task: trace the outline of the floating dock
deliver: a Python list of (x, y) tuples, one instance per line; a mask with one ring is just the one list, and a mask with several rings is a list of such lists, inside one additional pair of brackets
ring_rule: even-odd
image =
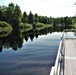
[(76, 39), (72, 39), (74, 38), (70, 39), (65, 39), (65, 60), (64, 71), (64, 75), (76, 75)]
[(57, 56), (55, 63), (55, 65), (53, 66), (49, 75), (76, 75), (76, 35), (75, 37), (74, 32), (68, 32), (70, 33), (65, 32), (67, 33), (63, 32), (60, 43), (58, 51)]

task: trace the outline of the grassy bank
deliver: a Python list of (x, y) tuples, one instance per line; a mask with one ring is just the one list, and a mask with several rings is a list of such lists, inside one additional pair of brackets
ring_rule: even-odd
[(40, 31), (38, 30), (42, 30), (42, 29), (51, 27), (52, 29), (53, 25), (54, 24), (47, 24), (39, 23), (39, 22), (35, 24), (22, 23), (19, 25), (19, 26), (21, 34), (22, 32), (32, 30), (32, 29), (36, 30)]
[(3, 21), (0, 21), (0, 37), (4, 37), (8, 35), (12, 32), (13, 29), (10, 24), (7, 23)]
[(32, 24), (22, 23), (19, 25), (19, 29), (21, 33), (25, 31), (29, 31), (29, 30), (33, 29)]
[(52, 24), (48, 24), (38, 23), (36, 25), (36, 29), (39, 30), (46, 28), (47, 28), (51, 27), (51, 29), (53, 25)]

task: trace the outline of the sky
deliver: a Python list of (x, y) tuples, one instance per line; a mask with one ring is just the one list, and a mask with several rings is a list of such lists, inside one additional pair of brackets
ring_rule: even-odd
[(25, 10), (28, 15), (30, 11), (34, 14), (37, 13), (37, 14), (42, 16), (46, 16), (51, 17), (49, 16), (54, 17), (61, 17), (70, 16), (68, 17), (73, 16), (75, 16), (76, 12), (76, 5), (75, 4), (76, 0), (0, 0), (0, 5), (6, 5), (6, 7), (9, 3), (13, 2), (14, 4), (18, 4), (20, 7), (23, 13)]

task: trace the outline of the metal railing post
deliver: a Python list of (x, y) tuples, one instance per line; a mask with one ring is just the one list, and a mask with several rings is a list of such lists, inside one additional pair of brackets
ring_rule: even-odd
[[(61, 40), (59, 45), (58, 53), (57, 53), (57, 57), (56, 57), (55, 66), (54, 67), (53, 66), (50, 73), (50, 75), (61, 75), (61, 71), (63, 71), (63, 75), (64, 75), (64, 63), (65, 61), (64, 61), (64, 54), (66, 53), (64, 52), (64, 32), (62, 33)], [(63, 66), (63, 69), (62, 69)], [(62, 69), (62, 70), (61, 69)]]

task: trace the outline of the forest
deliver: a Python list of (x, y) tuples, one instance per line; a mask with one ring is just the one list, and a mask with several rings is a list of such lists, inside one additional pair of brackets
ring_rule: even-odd
[(16, 5), (12, 3), (9, 3), (8, 6), (0, 6), (0, 43), (2, 44), (0, 48), (0, 52), (2, 52), (3, 45), (5, 48), (9, 48), (12, 47), (12, 49), (17, 50), (17, 49), (22, 47), (23, 41), (24, 38), (27, 42), (28, 41), (29, 37), (32, 42), (35, 36), (36, 38), (37, 39), (39, 35), (47, 35), (49, 32), (50, 34), (55, 31), (60, 32), (64, 30), (65, 29), (76, 29), (76, 18), (75, 16), (67, 17), (69, 16), (63, 17), (59, 17), (55, 18), (50, 16), (50, 17), (38, 15), (36, 12), (34, 15), (32, 11), (29, 12), (29, 14), (27, 14), (26, 10), (23, 12), (21, 11), (20, 6), (16, 4)]
[[(9, 23), (10, 27), (14, 28), (13, 29), (13, 30), (17, 30), (22, 29), (20, 30), (25, 29), (26, 31), (33, 28), (34, 29), (40, 30), (40, 26), (41, 28), (41, 29), (50, 27), (55, 31), (67, 29), (75, 29), (76, 27), (76, 17), (75, 16), (67, 17), (69, 16), (63, 17), (59, 17), (55, 18), (50, 16), (50, 17), (38, 15), (37, 13), (33, 14), (31, 10), (29, 14), (27, 14), (26, 9), (22, 14), (22, 12), (19, 5), (16, 4), (16, 5), (12, 3), (9, 3), (8, 6), (0, 6), (0, 28), (4, 27), (4, 23), (5, 24), (7, 24), (5, 26), (8, 26)], [(28, 29), (27, 29), (25, 28), (30, 28)]]

